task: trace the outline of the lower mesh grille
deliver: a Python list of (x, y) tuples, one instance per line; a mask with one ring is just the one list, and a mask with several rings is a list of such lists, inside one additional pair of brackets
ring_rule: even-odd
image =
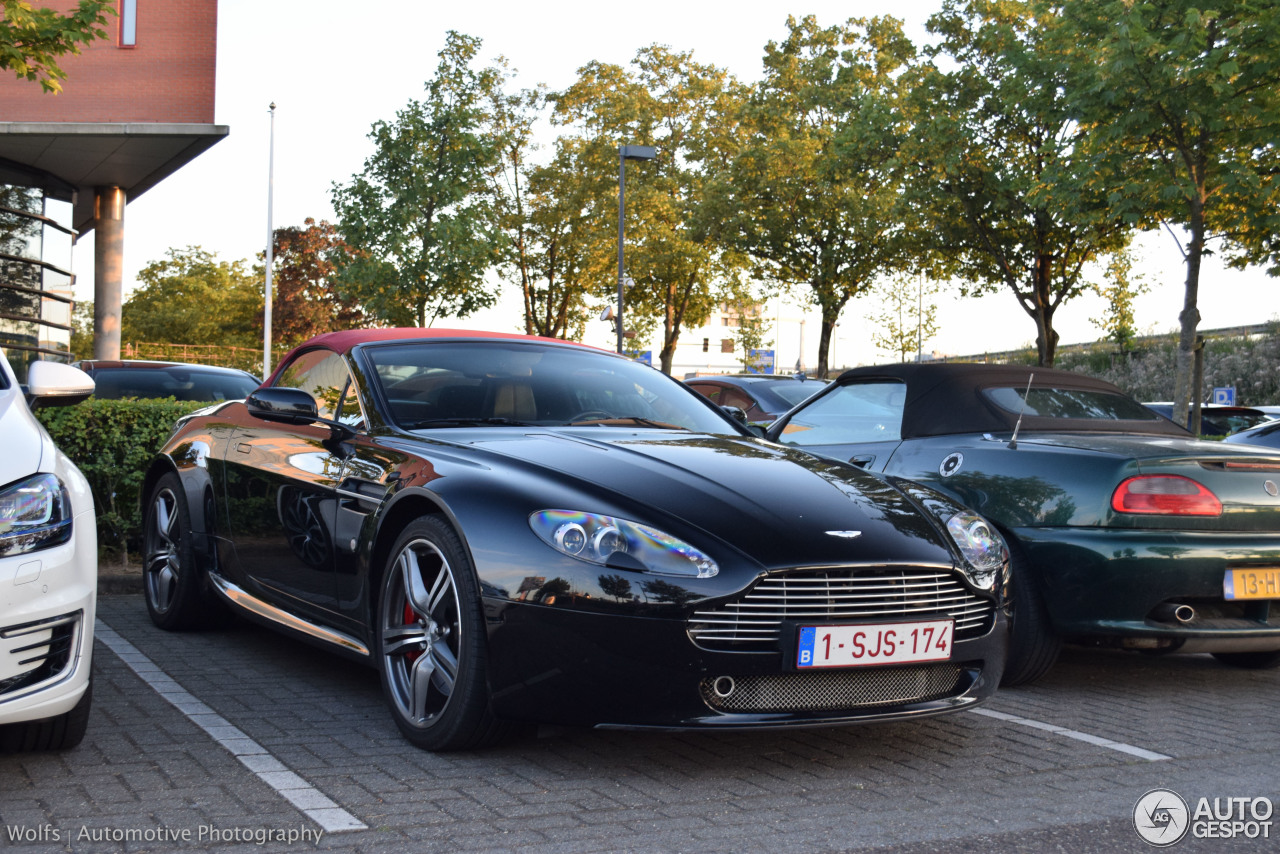
[(964, 670), (949, 662), (930, 665), (793, 673), (735, 678), (732, 692), (725, 692), (724, 677), (703, 680), (700, 685), (702, 695), (707, 704), (718, 711), (749, 713), (823, 711), (897, 705), (940, 699), (960, 692), (963, 688)]

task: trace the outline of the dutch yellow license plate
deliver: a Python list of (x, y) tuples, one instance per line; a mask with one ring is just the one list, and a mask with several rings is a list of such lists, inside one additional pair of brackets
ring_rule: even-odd
[(1280, 599), (1280, 567), (1275, 568), (1235, 569), (1226, 571), (1224, 579), (1224, 597), (1229, 600), (1256, 599)]

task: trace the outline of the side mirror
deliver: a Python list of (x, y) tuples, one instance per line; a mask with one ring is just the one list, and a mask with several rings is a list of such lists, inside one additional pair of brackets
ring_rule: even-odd
[(739, 407), (732, 405), (722, 405), (721, 409), (733, 419), (743, 425), (747, 425), (747, 417), (745, 411)]
[(77, 368), (61, 363), (39, 360), (29, 366), (26, 398), (29, 406), (34, 409), (41, 406), (62, 406), (78, 404), (93, 394), (96, 382), (85, 372)]
[(251, 415), (266, 420), (298, 424), (312, 423), (319, 420), (317, 403), (311, 395), (302, 389), (290, 388), (266, 387), (260, 388), (249, 394), (245, 401), (246, 407)]

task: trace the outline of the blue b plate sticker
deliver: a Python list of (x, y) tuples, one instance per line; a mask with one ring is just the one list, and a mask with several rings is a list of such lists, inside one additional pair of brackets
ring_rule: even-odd
[(813, 664), (814, 644), (817, 630), (813, 627), (803, 627), (800, 632), (797, 666), (802, 667), (809, 667)]

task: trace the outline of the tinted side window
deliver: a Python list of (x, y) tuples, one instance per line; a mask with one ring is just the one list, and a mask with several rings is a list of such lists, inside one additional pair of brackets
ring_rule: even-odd
[(299, 355), (282, 370), (274, 384), (278, 387), (298, 388), (307, 391), (316, 399), (319, 416), (354, 426), (363, 422), (361, 410), (350, 380), (350, 375), (341, 357), (337, 354), (327, 350), (311, 350)]
[(905, 397), (905, 384), (897, 381), (881, 381), (846, 385), (825, 394), (795, 414), (787, 424), (779, 438), (783, 443), (801, 446), (812, 446), (897, 440), (901, 438), (901, 426)]
[(709, 384), (690, 384), (695, 390), (712, 401), (718, 403), (721, 392), (721, 387)]
[(745, 411), (750, 409), (754, 405), (755, 401), (745, 393), (737, 389), (732, 389), (726, 388), (718, 402), (723, 406), (735, 406)]
[(1112, 420), (1156, 420), (1155, 414), (1145, 406), (1122, 395), (1106, 391), (1057, 388), (1021, 388), (1004, 387), (987, 389), (982, 393), (996, 405), (1010, 412), (1034, 416), (1069, 419)]

